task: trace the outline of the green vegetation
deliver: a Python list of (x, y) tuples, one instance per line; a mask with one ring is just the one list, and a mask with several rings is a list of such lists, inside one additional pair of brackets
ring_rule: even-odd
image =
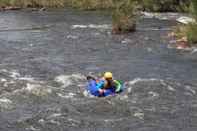
[(11, 6), (26, 7), (61, 7), (65, 6), (65, 0), (0, 0), (0, 6)]
[(197, 0), (191, 0), (191, 9), (190, 7), (191, 13), (196, 20), (197, 20)]
[(195, 23), (191, 23), (187, 25), (178, 26), (175, 30), (176, 36), (178, 40), (182, 39), (182, 38), (186, 37), (189, 44), (197, 44), (197, 35), (196, 37), (197, 31), (197, 24)]
[[(186, 37), (189, 44), (197, 44), (197, 24), (196, 22), (194, 23), (190, 23), (187, 25), (180, 25), (175, 29), (175, 33), (177, 38), (180, 39), (184, 37)], [(190, 10), (191, 14), (196, 21), (197, 21), (197, 0), (191, 0), (192, 3), (191, 4)]]
[(89, 10), (94, 9), (105, 9), (112, 8), (112, 0), (0, 0), (0, 6), (11, 6), (28, 7), (61, 7), (68, 6), (75, 7), (81, 9), (85, 9)]
[(190, 2), (189, 0), (139, 0), (142, 6), (143, 10), (150, 11), (157, 11), (161, 12), (174, 11), (187, 11), (189, 6)]
[(197, 24), (195, 23), (191, 24), (190, 23), (187, 27), (186, 34), (188, 35), (186, 35), (189, 42), (193, 44), (197, 44), (197, 34), (196, 36), (197, 32)]
[[(90, 10), (97, 9), (110, 9), (114, 7), (113, 0), (0, 0), (0, 6), (10, 6), (29, 7), (57, 7), (70, 6), (82, 9), (86, 9)], [(134, 0), (140, 3), (140, 4), (143, 10), (150, 11), (175, 11), (180, 10), (182, 11), (188, 8), (189, 6), (190, 0)]]
[(187, 26), (187, 30), (185, 31), (187, 32), (186, 35), (188, 39), (188, 40), (190, 43), (194, 43), (197, 44), (197, 34), (196, 36), (197, 32), (197, 0), (191, 0), (192, 4), (191, 2), (191, 13), (193, 17), (196, 21), (196, 23), (192, 23)]
[(69, 6), (80, 9), (88, 10), (103, 9), (110, 9), (114, 7), (112, 7), (113, 5), (113, 0), (66, 0), (66, 5)]
[(114, 8), (112, 16), (112, 25), (113, 29), (112, 32), (115, 33), (122, 33), (135, 31), (136, 23), (136, 10), (137, 4), (135, 0), (114, 0)]

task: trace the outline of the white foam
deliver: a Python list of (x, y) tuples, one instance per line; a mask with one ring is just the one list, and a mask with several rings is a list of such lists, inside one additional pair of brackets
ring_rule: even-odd
[(74, 80), (79, 81), (80, 80), (84, 80), (85, 78), (86, 77), (80, 74), (73, 74), (71, 75), (61, 75), (56, 77), (55, 80), (57, 82), (62, 83), (64, 88), (69, 86), (72, 85)]
[(107, 123), (112, 122), (116, 122), (124, 120), (122, 119), (124, 118), (120, 118), (118, 119), (105, 119), (104, 121)]
[(12, 101), (6, 98), (2, 98), (1, 100), (0, 98), (0, 103), (6, 103), (11, 104), (12, 102)]
[(147, 48), (148, 53), (149, 52), (153, 52), (153, 49), (149, 47), (150, 48)]
[(72, 29), (81, 28), (87, 28), (89, 26), (85, 25), (72, 25)]
[(168, 90), (172, 91), (176, 91), (173, 87), (168, 85), (167, 88)]
[(38, 120), (38, 122), (42, 124), (46, 121), (44, 119), (42, 119)]
[(27, 83), (27, 85), (23, 90), (28, 92), (26, 93), (28, 93), (38, 96), (45, 96), (52, 93), (52, 90), (49, 88), (41, 86), (43, 85), (35, 84)]
[(147, 79), (143, 78), (136, 78), (133, 80), (128, 82), (129, 85), (134, 85), (139, 82), (145, 82), (154, 81), (158, 81), (163, 82), (163, 80), (154, 78)]
[(60, 125), (61, 123), (57, 121), (53, 120), (48, 121), (52, 124)]
[(136, 112), (135, 114), (134, 112), (134, 116), (138, 118), (143, 120), (144, 118), (144, 113), (140, 112)]
[(84, 76), (80, 74), (72, 74), (71, 77), (75, 79), (85, 79), (85, 76)]
[(15, 79), (21, 76), (20, 75), (17, 71), (14, 70), (10, 71), (9, 71), (5, 69), (1, 69), (3, 70), (0, 70), (0, 72), (5, 73), (6, 73), (11, 77)]
[(24, 129), (34, 131), (39, 131), (41, 130), (32, 126), (29, 127)]
[(55, 113), (53, 114), (48, 117), (47, 118), (47, 119), (51, 119), (56, 118), (62, 116), (62, 114), (60, 113)]
[(120, 98), (119, 96), (120, 100), (124, 100), (124, 101), (129, 99), (128, 95), (123, 95), (122, 97), (120, 94)]
[(31, 82), (34, 82), (35, 81), (34, 78), (28, 77), (21, 77), (17, 79), (22, 80), (23, 80)]
[(12, 106), (13, 102), (9, 99), (5, 98), (1, 98), (0, 101), (0, 109), (3, 110), (7, 110), (12, 109)]
[(145, 17), (146, 18), (152, 18), (156, 15), (150, 12), (141, 12), (141, 15), (142, 13)]
[[(33, 82), (35, 81), (34, 78), (30, 77), (31, 76), (26, 76), (22, 77), (20, 73), (14, 70), (9, 71), (5, 69), (1, 69), (3, 70), (0, 70), (0, 72), (4, 73), (8, 73), (6, 74), (15, 80), (23, 80)], [(7, 80), (3, 78), (1, 80), (2, 82), (6, 82)], [(15, 82), (13, 81), (12, 81), (13, 83)]]
[(70, 79), (70, 76), (65, 75), (61, 75), (57, 77), (56, 76), (55, 81), (63, 84), (65, 86), (63, 87), (67, 87), (71, 85), (72, 85), (72, 83)]
[(71, 122), (74, 122), (79, 124), (80, 122), (80, 121), (70, 118), (66, 119)]
[(133, 88), (134, 87), (130, 87), (127, 89), (128, 93), (131, 93)]
[(85, 91), (84, 89), (83, 94), (85, 97), (94, 98), (96, 96), (92, 95), (91, 94), (91, 93), (86, 90)]
[(187, 16), (182, 15), (184, 14), (176, 13), (160, 13), (146, 12), (141, 12), (141, 13), (143, 16), (143, 18), (156, 18), (160, 20), (177, 20), (179, 22), (186, 24), (189, 22), (193, 22), (194, 20), (191, 18)]
[(68, 34), (67, 39), (78, 39), (80, 37), (72, 35), (69, 35)]
[(193, 90), (191, 86), (185, 86), (185, 89), (189, 91), (194, 95), (196, 94), (196, 91), (194, 89)]
[(73, 93), (71, 93), (65, 94), (57, 93), (58, 96), (64, 98), (69, 99), (67, 98), (72, 98), (77, 95)]
[(16, 71), (11, 71), (10, 73), (12, 74), (10, 75), (11, 77), (16, 79), (16, 78), (20, 77), (20, 74)]
[(159, 97), (159, 94), (155, 92), (151, 91), (147, 93), (150, 95), (152, 96), (150, 97)]
[(197, 48), (193, 48), (191, 54), (193, 54), (197, 52)]
[(72, 29), (76, 29), (79, 28), (83, 29), (87, 28), (98, 29), (110, 29), (110, 25), (106, 24), (100, 25), (92, 24), (88, 24), (90, 25), (72, 25)]
[(131, 39), (127, 39), (127, 38), (121, 41), (122, 44), (127, 44), (133, 41)]
[(1, 78), (0, 81), (3, 82), (7, 82), (7, 80), (3, 78)]

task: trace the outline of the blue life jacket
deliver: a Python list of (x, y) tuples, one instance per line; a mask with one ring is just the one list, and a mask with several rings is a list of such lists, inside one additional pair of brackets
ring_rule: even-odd
[(105, 89), (105, 92), (102, 94), (99, 93), (99, 89), (101, 89), (105, 83), (105, 81), (104, 80), (100, 80), (98, 83), (94, 80), (89, 80), (88, 83), (87, 89), (92, 95), (100, 97), (105, 97), (106, 96), (115, 94), (115, 87), (113, 88)]

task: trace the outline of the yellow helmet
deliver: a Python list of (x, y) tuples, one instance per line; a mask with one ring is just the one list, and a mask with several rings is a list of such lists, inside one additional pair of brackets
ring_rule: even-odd
[(111, 72), (105, 72), (104, 77), (106, 79), (111, 79), (113, 76)]

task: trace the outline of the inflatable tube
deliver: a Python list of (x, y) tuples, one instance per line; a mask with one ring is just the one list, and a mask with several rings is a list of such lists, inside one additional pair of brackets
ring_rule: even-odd
[(110, 95), (114, 95), (123, 91), (124, 87), (123, 89), (123, 85), (121, 82), (121, 87), (119, 88), (121, 88), (117, 93), (115, 89), (115, 88), (106, 89), (104, 93), (102, 94), (99, 93), (99, 90), (96, 85), (97, 85), (97, 84), (96, 80), (91, 79), (91, 80), (88, 81), (87, 89), (89, 93), (95, 96), (101, 97), (105, 97)]

